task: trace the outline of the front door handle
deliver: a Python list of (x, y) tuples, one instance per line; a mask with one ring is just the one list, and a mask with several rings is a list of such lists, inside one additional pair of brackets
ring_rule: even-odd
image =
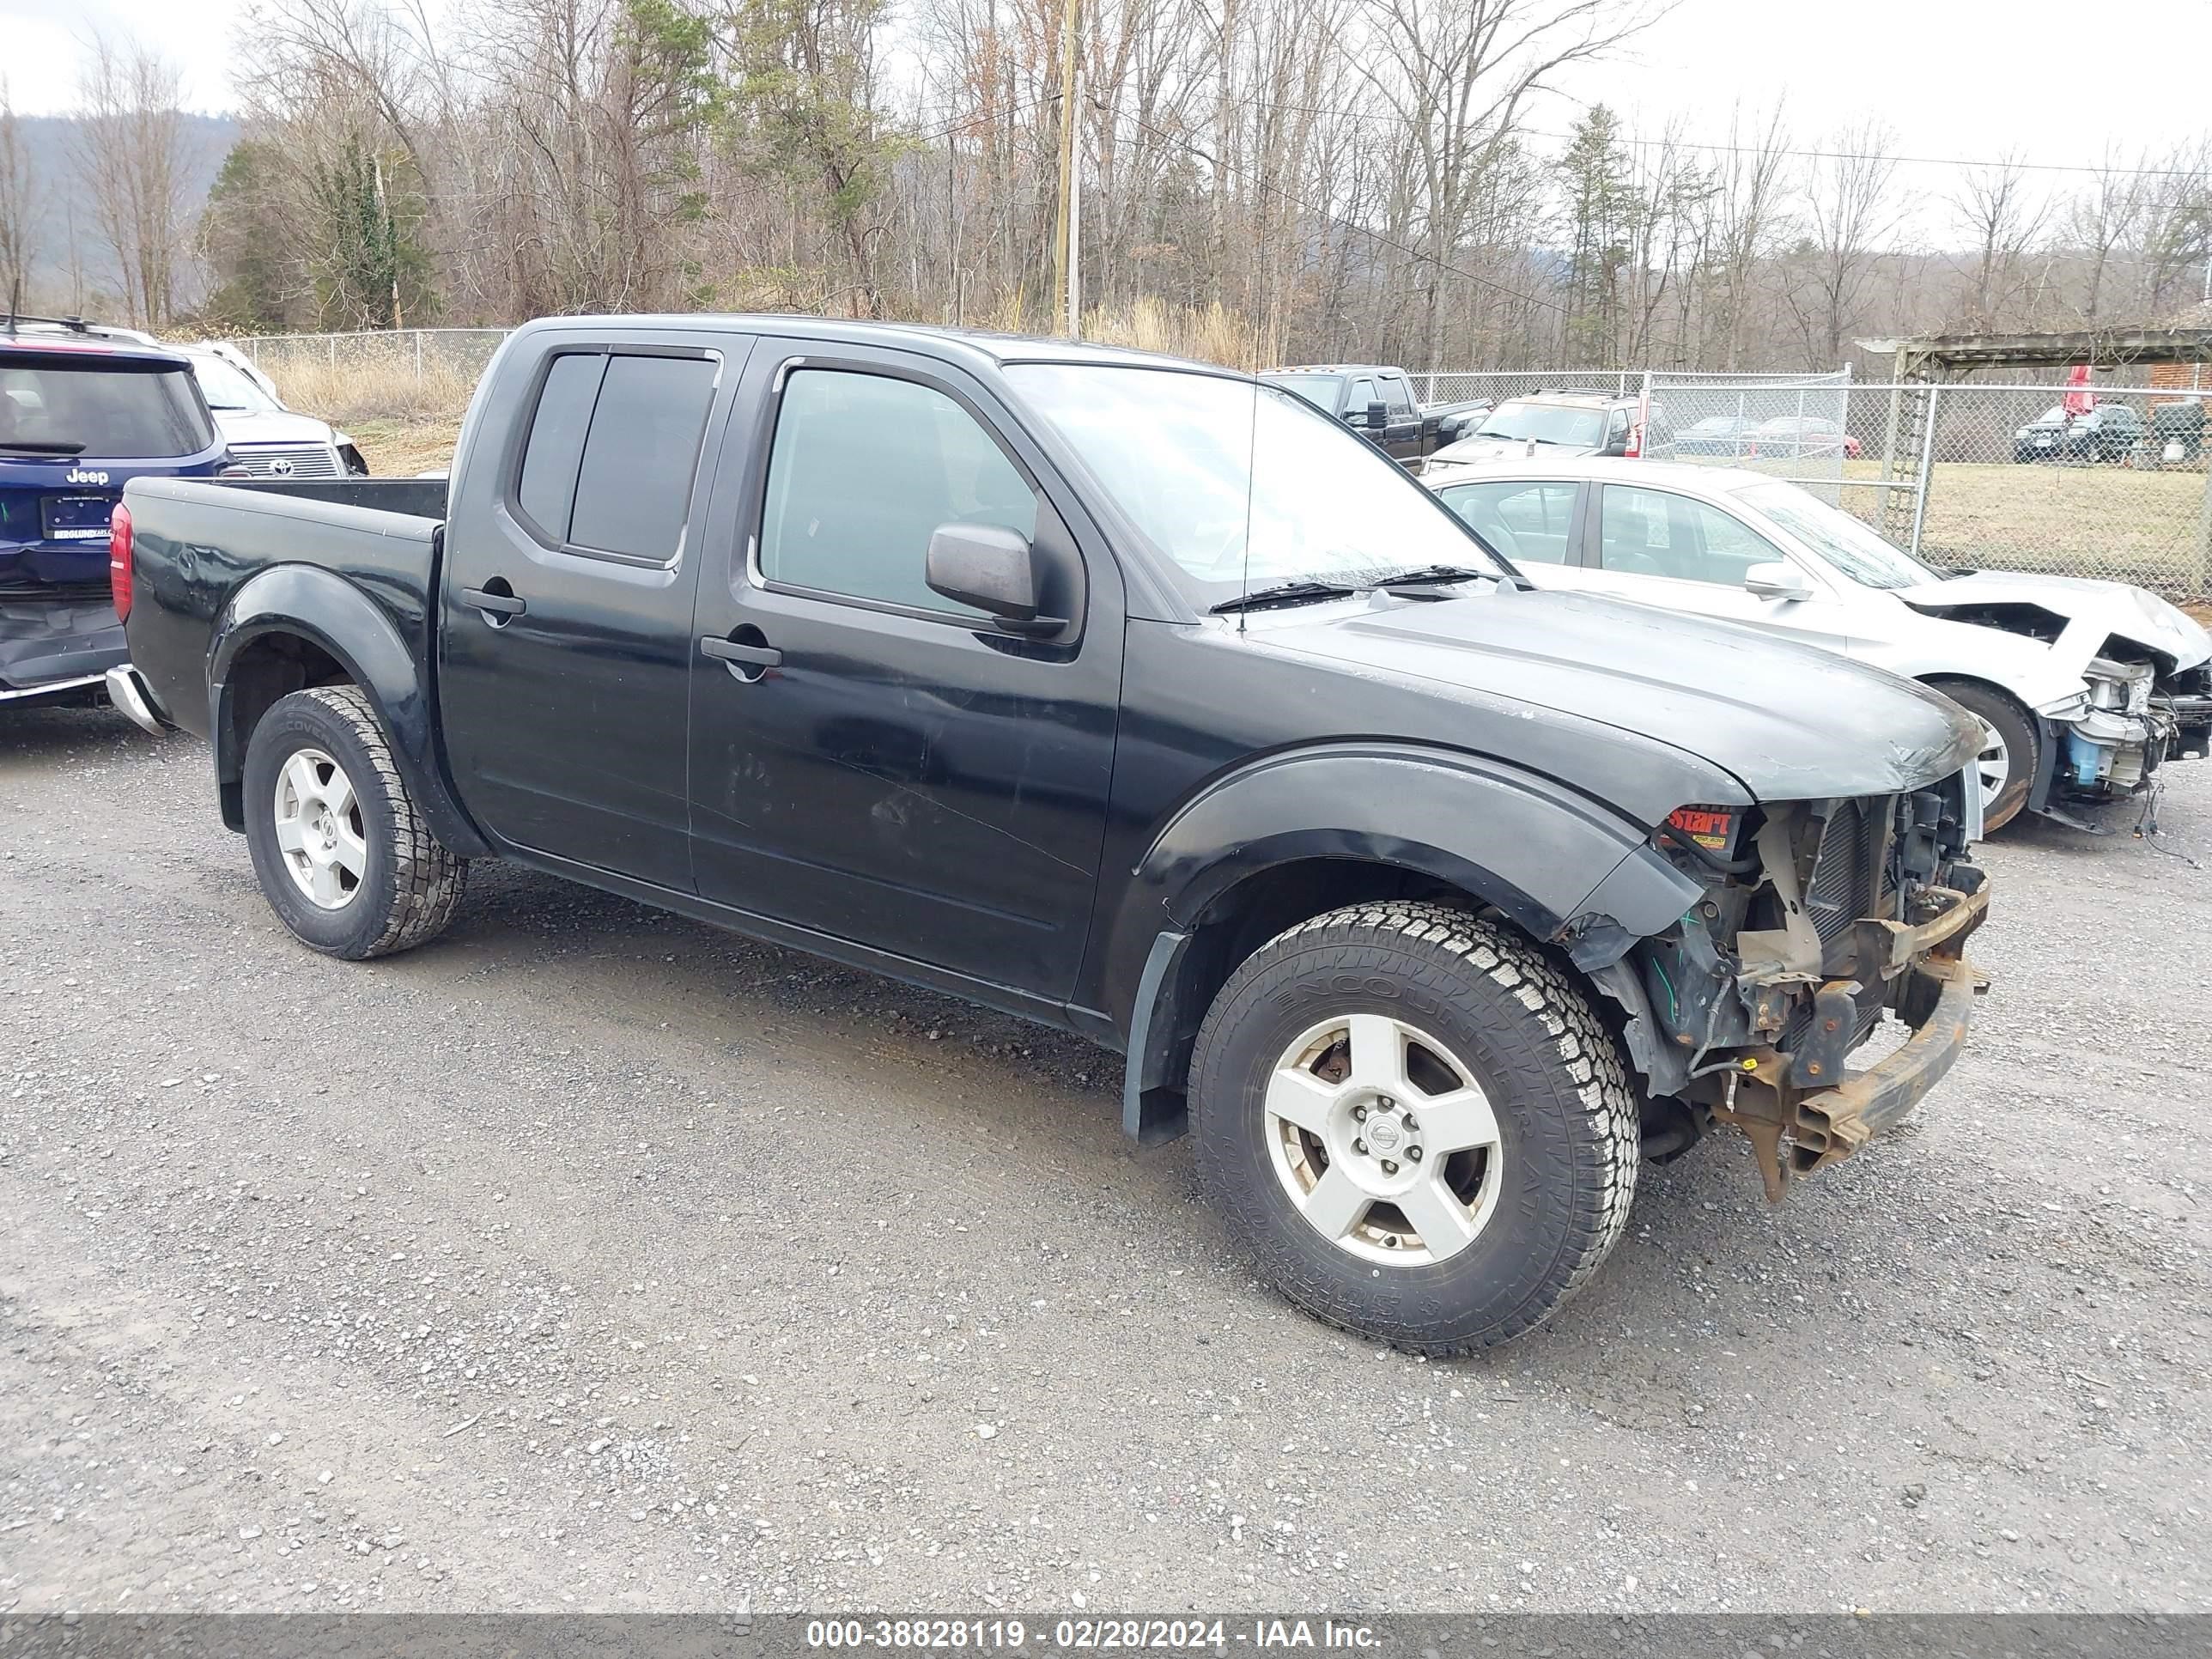
[[(783, 659), (780, 650), (768, 645), (707, 635), (698, 641), (702, 654), (723, 662), (732, 677), (745, 684), (754, 683), (763, 678), (768, 670), (779, 666)], [(758, 636), (758, 630), (749, 627), (738, 630)]]
[(500, 592), (483, 588), (464, 588), (460, 596), (465, 604), (490, 617), (510, 617), (524, 614), (527, 608), (525, 599), (510, 592)]

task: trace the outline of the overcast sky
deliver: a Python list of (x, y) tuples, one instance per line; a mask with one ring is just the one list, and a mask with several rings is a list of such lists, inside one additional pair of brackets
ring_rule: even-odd
[[(2096, 70), (2101, 44), (2154, 45), (2157, 62), (2197, 68), (2212, 60), (2212, 0), (2136, 0), (2124, 7), (2071, 0), (2017, 0), (2000, 7), (1975, 0), (1851, 0), (1818, 7), (1796, 0), (1753, 6), (1738, 0), (1683, 0), (1619, 62), (1577, 70), (1543, 124), (1563, 130), (1578, 101), (1607, 100), (1647, 133), (1679, 114), (1693, 140), (1723, 141), (1732, 104), (1769, 107), (1779, 99), (1792, 137), (1808, 147), (1862, 114), (1879, 114), (1895, 129), (1901, 154), (1984, 160), (2013, 149), (2041, 164), (2094, 163), (2113, 142), (2132, 152), (2199, 137), (2212, 122), (2187, 73), (2172, 80), (2134, 70)], [(30, 113), (70, 109), (85, 41), (95, 28), (155, 44), (184, 70), (188, 103), (206, 112), (228, 108), (234, 30), (246, 0), (0, 0), (0, 64), (17, 109)], [(1925, 190), (1948, 191), (1950, 181), (1924, 168), (1903, 176)]]

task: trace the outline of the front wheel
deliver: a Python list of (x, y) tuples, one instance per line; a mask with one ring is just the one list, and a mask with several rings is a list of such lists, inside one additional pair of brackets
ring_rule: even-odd
[(1589, 1278), (1619, 1237), (1632, 1199), (1639, 1155), (1639, 1122), (1618, 1049), (1585, 997), (1527, 941), (1466, 911), (1437, 904), (1386, 900), (1350, 907), (1301, 923), (1266, 945), (1237, 969), (1210, 1011), (1196, 1043), (1191, 1096), (1199, 1161), (1212, 1194), (1282, 1292), (1323, 1321), (1367, 1337), (1437, 1356), (1492, 1346), (1539, 1326)]
[(243, 778), (246, 837), (258, 882), (266, 900), (295, 936), (318, 951), (353, 960), (409, 950), (444, 931), (459, 905), (467, 865), (437, 841), (409, 794), (383, 730), (366, 695), (354, 686), (323, 686), (289, 694), (269, 708), (249, 739)]
[(2009, 823), (2023, 810), (2040, 765), (2040, 744), (2034, 720), (2019, 704), (1996, 689), (1969, 682), (1936, 680), (1930, 685), (1973, 715), (1982, 728), (1983, 742), (1973, 769), (1982, 791), (1984, 836), (1992, 835)]

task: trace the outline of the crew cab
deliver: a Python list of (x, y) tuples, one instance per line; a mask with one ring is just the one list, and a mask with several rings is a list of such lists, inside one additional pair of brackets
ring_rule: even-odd
[(1445, 416), (1422, 409), (1415, 400), (1411, 381), (1403, 369), (1379, 365), (1339, 364), (1279, 368), (1262, 374), (1262, 380), (1297, 393), (1317, 408), (1363, 434), (1379, 448), (1401, 462), (1416, 463), (1438, 447)]
[(212, 477), (227, 465), (226, 447), (182, 356), (128, 338), (112, 337), (79, 321), (13, 316), (0, 323), (0, 704), (98, 696), (103, 676), (126, 656), (121, 627), (109, 599), (107, 569), (110, 516), (126, 482), (135, 477)]
[[(795, 317), (546, 319), (515, 332), (478, 386), (447, 479), (129, 485), (111, 560), (132, 658), (111, 682), (132, 718), (209, 739), (220, 804), (278, 919), (309, 947), (359, 959), (424, 945), (453, 917), (471, 860), (501, 858), (1080, 1033), (1124, 1055), (1123, 1126), (1145, 1142), (1190, 1129), (1218, 1218), (1287, 1295), (1328, 1322), (1431, 1353), (1494, 1344), (1537, 1325), (1585, 1281), (1622, 1232), (1642, 1156), (1674, 1156), (1719, 1125), (1743, 1130), (1768, 1194), (1849, 1155), (1913, 1108), (1960, 1053), (1982, 977), (1962, 951), (1990, 901), (1973, 866), (1975, 725), (1940, 696), (1826, 653), (1593, 596), (1537, 592), (1400, 468), (1295, 392), (1198, 364), (1071, 343)], [(1902, 1045), (1859, 1073), (1845, 1060), (1887, 1013), (1911, 1028)]]

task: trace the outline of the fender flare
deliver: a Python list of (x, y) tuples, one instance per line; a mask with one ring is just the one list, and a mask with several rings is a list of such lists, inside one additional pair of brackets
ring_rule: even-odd
[(1160, 1091), (1179, 1090), (1173, 1066), (1192, 1015), (1188, 945), (1215, 902), (1243, 880), (1268, 868), (1320, 857), (1390, 866), (1432, 877), (1498, 908), (1534, 939), (1559, 945), (1593, 981), (1637, 942), (1675, 923), (1704, 890), (1651, 848), (1646, 829), (1555, 781), (1481, 757), (1408, 745), (1368, 742), (1285, 751), (1254, 762), (1211, 783), (1167, 819), (1133, 870), (1108, 944), (1107, 984), (1121, 994), (1109, 1012), (1126, 1031), (1125, 1121), (1133, 1133), (1160, 1133), (1169, 1109)]
[(300, 563), (265, 568), (240, 586), (218, 619), (209, 653), (210, 729), (226, 820), (234, 830), (243, 828), (242, 805), (238, 799), (245, 762), (245, 740), (233, 731), (231, 674), (239, 656), (257, 641), (276, 635), (307, 641), (329, 654), (368, 696), (388, 735), (405, 786), (442, 843), (465, 859), (488, 856), (493, 851), (448, 787), (439, 757), (434, 720), (422, 670), (390, 617), (357, 587), (331, 571)]

